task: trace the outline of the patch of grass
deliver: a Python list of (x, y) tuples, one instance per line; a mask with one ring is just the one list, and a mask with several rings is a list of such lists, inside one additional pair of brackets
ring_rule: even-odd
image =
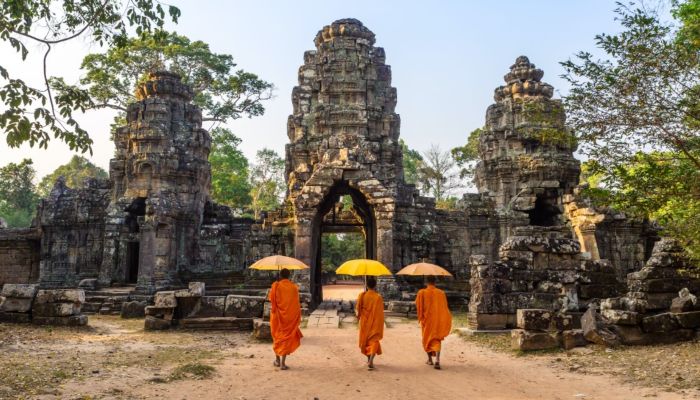
[(467, 334), (457, 331), (459, 336), (464, 340), (490, 349), (495, 351), (514, 354), (514, 352), (511, 348), (511, 342), (510, 335), (506, 334), (490, 334), (492, 333)]
[(459, 328), (468, 327), (467, 318), (467, 313), (465, 312), (455, 312), (452, 316), (452, 325), (453, 329)]
[(203, 379), (207, 379), (211, 377), (215, 371), (214, 367), (206, 364), (198, 363), (190, 363), (178, 366), (170, 375), (168, 379), (171, 381), (175, 380), (188, 379), (186, 378), (199, 380)]

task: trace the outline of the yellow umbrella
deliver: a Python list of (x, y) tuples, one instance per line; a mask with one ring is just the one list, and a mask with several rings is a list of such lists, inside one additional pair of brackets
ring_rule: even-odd
[(391, 271), (379, 261), (367, 259), (354, 259), (346, 262), (336, 269), (336, 274), (340, 274), (356, 276), (367, 275), (377, 276), (384, 275), (392, 275)]
[(295, 270), (308, 269), (309, 267), (300, 260), (290, 257), (279, 255), (273, 255), (260, 259), (249, 267), (250, 269), (263, 270), (274, 270), (279, 271), (285, 268), (291, 270)]
[(434, 264), (422, 262), (409, 265), (401, 269), (396, 275), (423, 276), (432, 275), (435, 276), (447, 276), (452, 277), (452, 274), (443, 268)]

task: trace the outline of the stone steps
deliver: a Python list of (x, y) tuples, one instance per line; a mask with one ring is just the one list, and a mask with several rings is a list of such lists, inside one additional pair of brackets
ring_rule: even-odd
[(210, 330), (223, 330), (246, 331), (253, 331), (253, 318), (220, 317), (208, 317), (206, 318), (190, 318), (179, 320), (179, 327), (183, 329)]

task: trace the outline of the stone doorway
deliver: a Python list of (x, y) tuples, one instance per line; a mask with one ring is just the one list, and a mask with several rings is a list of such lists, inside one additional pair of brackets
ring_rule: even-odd
[[(364, 251), (363, 258), (376, 259), (376, 224), (373, 210), (363, 195), (357, 190), (351, 187), (345, 182), (340, 182), (332, 188), (321, 203), (316, 216), (313, 221), (312, 230), (312, 255), (310, 277), (310, 287), (313, 304), (320, 304), (323, 300), (323, 286), (324, 282), (323, 263), (323, 236), (330, 234), (345, 234), (352, 235), (361, 234), (364, 240)], [(349, 255), (351, 259), (356, 255)]]
[(139, 266), (139, 242), (127, 242), (127, 253), (126, 257), (127, 259), (127, 269), (126, 267), (127, 274), (126, 279), (126, 283), (133, 284), (137, 283)]

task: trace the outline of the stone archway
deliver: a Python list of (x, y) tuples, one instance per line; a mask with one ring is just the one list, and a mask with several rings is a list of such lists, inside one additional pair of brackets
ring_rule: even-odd
[[(345, 181), (338, 181), (329, 191), (319, 205), (318, 210), (311, 222), (311, 232), (312, 236), (310, 253), (311, 257), (309, 282), (309, 286), (313, 301), (316, 305), (322, 301), (322, 235), (326, 232), (351, 232), (360, 230), (364, 236), (365, 246), (365, 258), (376, 259), (377, 249), (376, 221), (373, 208), (362, 193), (358, 190), (353, 188)], [(347, 219), (347, 212), (343, 215), (335, 215), (340, 198), (345, 195), (350, 196), (352, 200), (352, 216)]]

